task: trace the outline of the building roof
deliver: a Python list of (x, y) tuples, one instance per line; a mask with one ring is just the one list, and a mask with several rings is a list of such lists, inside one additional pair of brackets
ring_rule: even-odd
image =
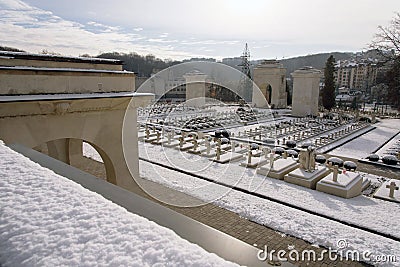
[(132, 72), (124, 70), (120, 71), (121, 70), (103, 70), (93, 69), (63, 68), (56, 68), (42, 67), (22, 66), (0, 66), (0, 70), (8, 70), (29, 71), (33, 71), (40, 72), (38, 71), (47, 72), (76, 72), (97, 73), (108, 73), (129, 74), (134, 74), (134, 72)]
[(0, 51), (0, 57), (5, 58), (13, 59), (36, 60), (46, 61), (67, 62), (83, 63), (100, 64), (121, 65), (124, 63), (120, 60), (110, 59), (99, 58), (83, 57), (70, 57), (57, 55), (41, 54), (37, 54), (22, 52)]
[(153, 94), (149, 93), (124, 92), (117, 92), (115, 93), (88, 93), (80, 94), (82, 93), (74, 94), (48, 94), (26, 95), (0, 95), (0, 102), (19, 102), (34, 101), (57, 100), (62, 100), (85, 99), (108, 98), (130, 97), (149, 96), (153, 96)]

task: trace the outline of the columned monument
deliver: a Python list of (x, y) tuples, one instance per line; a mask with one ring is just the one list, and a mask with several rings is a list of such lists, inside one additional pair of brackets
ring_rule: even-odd
[(189, 106), (193, 106), (200, 107), (205, 105), (206, 79), (207, 75), (199, 71), (194, 70), (185, 74), (183, 77), (186, 79), (186, 104)]
[(314, 116), (318, 114), (319, 86), (320, 80), (322, 76), (321, 71), (310, 67), (304, 67), (298, 70), (297, 70), (291, 74), (293, 78), (293, 87), (292, 110), (292, 115), (295, 116), (301, 117), (309, 115), (313, 115)]
[(254, 83), (258, 86), (261, 91), (257, 90), (253, 90), (253, 94), (252, 101), (253, 105), (260, 107), (264, 107), (266, 104), (265, 100), (262, 101), (263, 96), (267, 100), (268, 104), (273, 108), (287, 108), (286, 76), (286, 70), (281, 63), (275, 60), (265, 60), (254, 68), (254, 72), (253, 77)]

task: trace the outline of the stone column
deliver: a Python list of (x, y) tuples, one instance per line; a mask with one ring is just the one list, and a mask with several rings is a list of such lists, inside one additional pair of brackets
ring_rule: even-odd
[(319, 87), (320, 79), (322, 75), (321, 71), (310, 67), (305, 67), (295, 71), (291, 74), (293, 78), (293, 88), (292, 111), (292, 115), (302, 117), (308, 115), (317, 115), (318, 113)]
[[(275, 60), (266, 60), (254, 68), (254, 72), (253, 77), (254, 82), (259, 88), (261, 92), (257, 90), (253, 90), (252, 104), (258, 107), (266, 107), (267, 105), (268, 97), (270, 100), (270, 106), (276, 108), (287, 108), (286, 78), (286, 70), (281, 63)], [(271, 92), (268, 91), (268, 86), (271, 86)]]
[(192, 71), (188, 73), (187, 73), (183, 76), (186, 80), (186, 104), (189, 106), (200, 107), (205, 105), (205, 97), (206, 85), (205, 83), (207, 75), (204, 74), (198, 71)]

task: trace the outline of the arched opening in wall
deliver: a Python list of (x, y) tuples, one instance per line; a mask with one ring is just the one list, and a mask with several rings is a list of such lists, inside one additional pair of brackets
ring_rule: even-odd
[(271, 105), (272, 95), (272, 86), (270, 84), (266, 83), (264, 84), (260, 87), (260, 89), (262, 93), (269, 105)]
[(272, 89), (271, 85), (268, 84), (266, 90), (266, 99), (269, 105), (271, 104), (272, 94)]
[(81, 170), (89, 173), (99, 178), (115, 184), (116, 182), (114, 166), (106, 153), (99, 147), (89, 142), (80, 139), (68, 138), (62, 138), (64, 139), (50, 140), (34, 148), (36, 150)]

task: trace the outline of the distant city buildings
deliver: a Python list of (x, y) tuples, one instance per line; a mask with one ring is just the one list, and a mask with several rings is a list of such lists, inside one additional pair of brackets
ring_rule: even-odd
[(378, 73), (379, 69), (378, 64), (378, 60), (369, 58), (367, 59), (360, 59), (340, 60), (336, 62), (335, 69), (335, 82), (339, 88), (347, 88), (350, 90), (357, 90), (365, 92), (369, 92), (372, 86), (376, 85), (376, 80)]

